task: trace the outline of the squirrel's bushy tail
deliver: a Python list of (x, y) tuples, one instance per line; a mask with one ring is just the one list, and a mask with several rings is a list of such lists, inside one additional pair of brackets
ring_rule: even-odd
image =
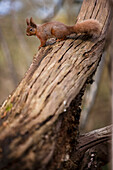
[(85, 34), (96, 36), (96, 37), (100, 35), (102, 26), (101, 25), (97, 20), (93, 19), (89, 19), (81, 22), (76, 23), (73, 27), (74, 32), (78, 34), (79, 33), (87, 33)]

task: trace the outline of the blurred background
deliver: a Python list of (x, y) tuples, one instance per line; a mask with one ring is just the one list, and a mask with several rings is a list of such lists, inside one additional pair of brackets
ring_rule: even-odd
[[(76, 18), (79, 12), (83, 0), (0, 0), (0, 104), (2, 105), (3, 101), (8, 97), (17, 86), (22, 79), (30, 65), (32, 61), (33, 57), (37, 52), (38, 47), (41, 42), (35, 37), (26, 37), (26, 18), (30, 18), (32, 16), (34, 20), (37, 24), (41, 24), (45, 22), (54, 20), (62, 22), (66, 24), (71, 25), (76, 22)], [(86, 132), (95, 129), (111, 124), (111, 81), (110, 75), (111, 71), (110, 65), (111, 61), (110, 46), (109, 48), (107, 44), (107, 47), (103, 55), (102, 59), (95, 77), (96, 82), (91, 85), (93, 86), (88, 86), (87, 89), (82, 106), (83, 110), (81, 118), (81, 128), (82, 132)]]

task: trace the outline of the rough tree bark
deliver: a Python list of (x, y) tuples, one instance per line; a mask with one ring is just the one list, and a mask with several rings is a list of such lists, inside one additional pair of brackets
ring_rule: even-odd
[[(13, 93), (3, 104), (0, 110), (0, 169), (6, 169), (10, 170), (21, 169), (29, 169), (33, 170), (40, 169), (83, 169), (86, 163), (80, 164), (81, 160), (85, 160), (82, 154), (78, 154), (81, 147), (78, 147), (79, 140), (77, 141), (79, 134), (78, 128), (81, 108), (80, 107), (86, 84), (92, 82), (92, 77), (95, 72), (101, 58), (105, 42), (106, 33), (109, 24), (111, 13), (111, 7), (108, 0), (84, 0), (81, 10), (78, 17), (78, 21), (90, 18), (96, 18), (102, 25), (101, 36), (97, 39), (84, 36), (76, 36), (74, 39), (70, 38), (64, 41), (49, 45), (40, 49), (34, 59), (27, 73), (17, 88)], [(92, 161), (89, 167), (93, 166)], [(104, 143), (102, 139), (100, 143)], [(109, 136), (107, 140), (110, 140)], [(99, 144), (95, 142), (95, 145)], [(103, 164), (107, 162), (103, 162)]]

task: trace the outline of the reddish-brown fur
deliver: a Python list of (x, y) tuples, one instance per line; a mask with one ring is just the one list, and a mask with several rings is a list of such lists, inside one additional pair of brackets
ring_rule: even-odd
[(89, 35), (98, 36), (100, 35), (101, 29), (101, 25), (97, 20), (91, 19), (90, 19), (77, 23), (73, 26), (68, 26), (62, 23), (58, 22), (49, 22), (41, 25), (37, 25), (33, 22), (32, 18), (30, 18), (30, 22), (27, 18), (26, 20), (27, 26), (26, 35), (29, 36), (35, 35), (40, 39), (41, 43), (40, 47), (45, 46), (47, 39), (54, 37), (55, 37), (60, 40), (62, 40), (66, 39), (67, 36), (73, 33), (77, 33), (75, 34), (81, 33), (85, 33)]

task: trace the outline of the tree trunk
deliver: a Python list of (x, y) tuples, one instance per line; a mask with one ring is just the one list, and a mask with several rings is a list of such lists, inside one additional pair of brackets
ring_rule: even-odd
[(54, 44), (43, 47), (38, 51), (27, 73), (17, 88), (13, 93), (3, 104), (0, 110), (0, 169), (6, 169), (10, 170), (21, 169), (29, 169), (33, 170), (40, 169), (53, 169), (51, 170), (60, 169), (78, 169), (81, 160), (80, 159), (76, 161), (74, 155), (77, 151), (77, 141), (79, 134), (78, 128), (81, 108), (80, 107), (86, 84), (92, 82), (92, 78), (100, 61), (104, 46), (106, 34), (111, 14), (111, 7), (108, 0), (84, 0), (81, 10), (78, 17), (78, 21), (90, 18), (96, 18), (102, 25), (101, 36), (97, 39), (86, 36), (76, 36), (74, 39), (70, 38), (64, 41), (58, 42)]

